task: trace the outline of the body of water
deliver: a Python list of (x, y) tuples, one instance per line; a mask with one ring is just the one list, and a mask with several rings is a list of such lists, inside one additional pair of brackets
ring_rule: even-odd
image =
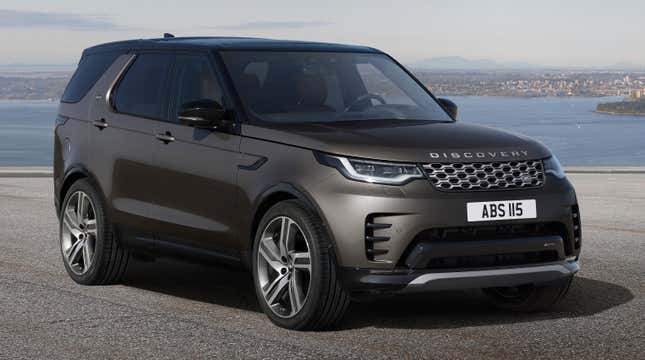
[[(621, 98), (509, 98), (487, 97), (450, 97), (459, 107), (459, 121), (481, 124), (509, 130), (534, 137), (549, 146), (565, 166), (645, 166), (645, 117), (597, 114), (593, 111), (599, 102), (616, 101)], [(52, 166), (53, 130), (58, 104), (49, 102), (7, 101), (0, 101), (0, 166)]]
[(616, 97), (592, 98), (504, 98), (482, 97), (451, 97), (459, 106), (459, 121), (481, 124), (504, 129), (530, 136), (546, 144), (557, 156), (565, 166), (645, 166), (645, 116), (610, 115), (593, 112), (598, 103), (623, 100)]
[(58, 103), (51, 102), (21, 101), (6, 101), (0, 100), (0, 167), (7, 166), (51, 166), (53, 161), (53, 132), (57, 111)]

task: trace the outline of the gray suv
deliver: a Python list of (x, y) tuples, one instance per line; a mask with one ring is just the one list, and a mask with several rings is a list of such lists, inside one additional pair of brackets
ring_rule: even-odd
[(449, 100), (435, 98), (414, 76), (388, 55), (374, 48), (333, 44), (244, 38), (166, 38), (115, 42), (86, 49), (62, 97), (55, 129), (55, 201), (60, 220), (60, 243), (64, 266), (74, 281), (88, 285), (119, 282), (132, 256), (172, 256), (242, 265), (252, 271), (259, 304), (274, 324), (291, 329), (323, 329), (339, 323), (350, 302), (384, 294), (453, 289), (480, 288), (497, 307), (531, 312), (549, 307), (566, 293), (577, 270), (581, 243), (580, 217), (575, 192), (555, 157), (543, 144), (526, 137), (495, 129), (456, 122), (457, 106)]

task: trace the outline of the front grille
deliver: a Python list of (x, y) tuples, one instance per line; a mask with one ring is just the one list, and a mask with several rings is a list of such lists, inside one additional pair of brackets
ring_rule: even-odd
[(544, 174), (542, 160), (529, 160), (527, 161), (519, 161), (476, 163), (432, 163), (423, 165), (424, 170), (430, 181), (436, 189), (444, 191), (469, 191), (498, 190), (541, 187), (544, 183)]

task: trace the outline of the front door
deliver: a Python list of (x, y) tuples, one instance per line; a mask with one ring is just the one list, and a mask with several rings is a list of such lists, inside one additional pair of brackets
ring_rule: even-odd
[(153, 160), (159, 172), (154, 184), (160, 223), (158, 238), (160, 247), (170, 247), (173, 251), (192, 250), (206, 251), (233, 260), (237, 258), (236, 203), (236, 179), (240, 140), (238, 135), (212, 130), (194, 128), (178, 123), (177, 114), (182, 105), (197, 100), (214, 100), (226, 107), (227, 103), (208, 54), (186, 54), (176, 56), (169, 89), (170, 107), (166, 122), (159, 123), (155, 130), (158, 139)]

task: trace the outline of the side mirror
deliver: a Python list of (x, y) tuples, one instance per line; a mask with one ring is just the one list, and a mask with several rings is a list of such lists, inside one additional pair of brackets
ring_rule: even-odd
[(218, 102), (211, 100), (198, 100), (181, 105), (178, 115), (178, 120), (183, 124), (194, 127), (199, 128), (221, 129), (230, 126), (231, 120), (226, 119), (227, 112)]
[(447, 99), (443, 98), (437, 98), (438, 102), (451, 117), (456, 120), (457, 118), (458, 110), (458, 106), (453, 102)]

